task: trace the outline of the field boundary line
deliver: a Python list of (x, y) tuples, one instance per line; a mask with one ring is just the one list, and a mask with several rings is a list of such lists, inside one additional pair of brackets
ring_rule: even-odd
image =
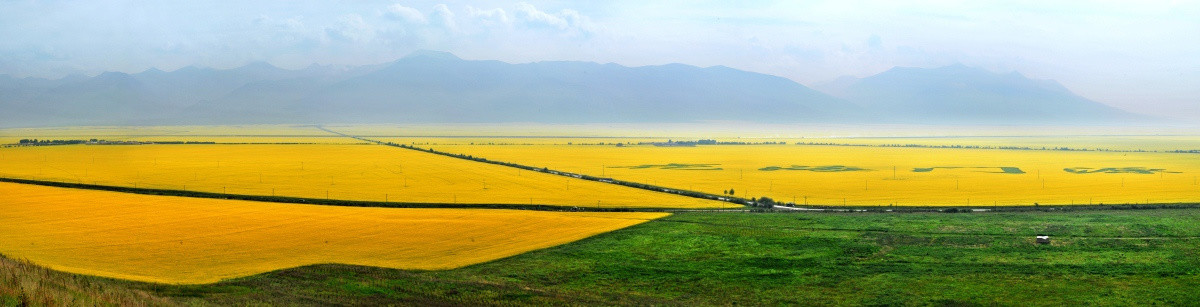
[(701, 192), (665, 187), (635, 182), (568, 172), (549, 169), (545, 167), (539, 168), (516, 163), (499, 161), (463, 154), (456, 154), (447, 152), (437, 151), (431, 148), (427, 149), (408, 145), (380, 141), (342, 133), (317, 125), (316, 128), (335, 134), (381, 145), (412, 150), (454, 158), (483, 163), (510, 167), (530, 171), (584, 180), (617, 185), (656, 192), (709, 200), (725, 202), (746, 206), (752, 206), (754, 202), (740, 197), (730, 196), (723, 196)]
[[(317, 125), (313, 125), (318, 129), (334, 134), (380, 145), (401, 148), (477, 162), (510, 167), (536, 172), (598, 182), (618, 185), (650, 191), (731, 203), (746, 206), (746, 208), (732, 210), (762, 210), (824, 212), (952, 212), (972, 211), (1005, 212), (1045, 211), (1105, 210), (1177, 209), (1200, 208), (1200, 203), (1184, 202), (1180, 203), (1070, 205), (1035, 205), (985, 206), (893, 206), (886, 205), (868, 206), (834, 206), (812, 205), (804, 206), (776, 204), (773, 209), (753, 208), (755, 201), (741, 197), (718, 195), (695, 191), (660, 186), (642, 183), (554, 170), (545, 167), (541, 168), (515, 163), (487, 159), (466, 154), (458, 154), (402, 144), (381, 141), (342, 133)], [(690, 211), (687, 209), (677, 209), (672, 212)], [(817, 145), (821, 146), (842, 146), (840, 145)], [(721, 211), (719, 210), (709, 210), (699, 209), (703, 211)], [(814, 146), (809, 144), (797, 144), (801, 145)]]
[(143, 188), (40, 180), (0, 177), (0, 182), (46, 186), (75, 189), (105, 191), (147, 195), (236, 200), (278, 203), (358, 207), (397, 208), (431, 208), (454, 209), (500, 209), (542, 211), (577, 212), (673, 212), (673, 209), (646, 207), (605, 208), (578, 206), (534, 204), (475, 204), (453, 203), (397, 202), (366, 201), (333, 199), (233, 194), (180, 190)]
[[(750, 229), (770, 229), (790, 231), (835, 232), (855, 232), (885, 234), (918, 235), (943, 236), (977, 236), (1000, 237), (1032, 237), (1038, 234), (1004, 233), (953, 232), (921, 231), (904, 231), (864, 228), (828, 228), (806, 227), (768, 226), (732, 224), (704, 222), (698, 221), (674, 220), (667, 218), (653, 220), (649, 222), (678, 223), (737, 228)], [(1200, 235), (1190, 236), (1131, 236), (1127, 237), (1117, 236), (1071, 235), (1050, 235), (1055, 238), (1088, 239), (1119, 240), (1160, 240), (1183, 239), (1200, 239)]]

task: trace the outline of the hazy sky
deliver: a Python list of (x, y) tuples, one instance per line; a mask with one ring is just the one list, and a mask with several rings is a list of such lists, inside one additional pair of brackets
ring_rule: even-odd
[(936, 67), (958, 62), (999, 72), (1017, 71), (1034, 78), (1054, 79), (1083, 96), (1135, 112), (1200, 119), (1200, 1), (650, 1), (346, 1), (0, 1), (0, 74), (57, 78), (70, 73), (94, 74), (103, 71), (137, 72), (153, 67), (168, 71), (191, 65), (227, 68), (262, 60), (289, 69), (314, 64), (358, 65), (391, 61), (418, 49), (447, 50), (467, 59), (494, 59), (516, 63), (549, 60), (576, 60), (617, 63), (631, 66), (682, 63), (703, 66), (719, 65), (783, 76), (808, 85), (845, 75), (868, 76), (895, 66)]

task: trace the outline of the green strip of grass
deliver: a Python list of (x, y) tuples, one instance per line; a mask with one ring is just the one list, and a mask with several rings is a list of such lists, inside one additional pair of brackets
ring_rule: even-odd
[[(560, 304), (776, 305), (783, 304), (824, 305), (1086, 305), (1188, 305), (1200, 299), (1200, 258), (1200, 210), (1149, 210), (1143, 211), (1036, 212), (956, 214), (930, 213), (883, 214), (869, 213), (684, 213), (569, 244), (450, 271), (406, 271), (338, 265), (321, 265), (285, 270), (209, 285), (181, 287), (143, 285), (145, 290), (191, 302), (226, 304), (419, 304), (423, 305)], [(1034, 244), (1036, 234), (1051, 234), (1052, 245)]]

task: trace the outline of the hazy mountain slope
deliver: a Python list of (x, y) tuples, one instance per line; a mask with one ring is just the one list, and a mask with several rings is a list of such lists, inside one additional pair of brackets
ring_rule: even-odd
[(167, 104), (176, 108), (185, 107), (199, 103), (219, 99), (234, 90), (249, 83), (294, 78), (298, 72), (281, 69), (264, 62), (255, 62), (244, 66), (231, 69), (221, 70), (206, 68), (187, 67), (171, 72), (165, 72), (153, 69), (134, 75), (137, 79), (145, 84), (160, 99), (160, 103)]
[(107, 72), (94, 77), (75, 81), (65, 81), (41, 91), (27, 100), (18, 102), (20, 106), (16, 112), (24, 112), (22, 122), (34, 122), (55, 125), (78, 124), (88, 125), (99, 124), (134, 124), (161, 119), (174, 110), (169, 106), (161, 103), (162, 99), (154, 94), (153, 90), (131, 75), (123, 73)]
[(844, 87), (841, 93), (842, 97), (885, 116), (882, 120), (930, 123), (1016, 123), (1053, 123), (1064, 124), (1116, 122), (1141, 119), (1142, 117), (1078, 96), (1054, 81), (1029, 79), (1017, 73), (999, 74), (960, 65), (954, 65), (931, 69), (898, 67), (876, 75), (860, 79)]
[(836, 79), (823, 82), (819, 82), (811, 85), (813, 88), (820, 91), (836, 97), (845, 97), (847, 93), (848, 88), (862, 79), (852, 76), (843, 76)]
[(309, 112), (297, 111), (292, 103), (310, 94), (313, 90), (328, 85), (328, 81), (323, 82), (317, 78), (296, 78), (291, 79), (251, 82), (231, 91), (225, 95), (213, 101), (203, 101), (186, 108), (183, 113), (191, 115), (188, 119), (181, 119), (184, 123), (198, 124), (253, 123), (295, 123), (312, 122)]
[(32, 99), (38, 96), (43, 92), (58, 85), (64, 81), (58, 80), (51, 80), (35, 78), (13, 78), (7, 75), (0, 75), (0, 126), (10, 126), (36, 124), (37, 120), (31, 116), (35, 114), (29, 103)]
[(706, 121), (859, 123), (866, 122), (962, 124), (1032, 123), (1045, 124), (1108, 123), (1142, 118), (1075, 95), (1054, 81), (1028, 79), (1016, 73), (998, 74), (959, 65), (932, 69), (897, 68), (862, 79), (850, 77), (821, 84), (821, 88), (842, 98), (830, 96), (781, 77), (743, 71), (721, 66), (703, 68), (680, 64), (636, 67), (571, 61), (512, 64), (496, 61), (463, 60), (449, 53), (421, 51), (390, 63), (346, 68), (316, 65), (300, 70), (286, 70), (261, 62), (226, 70), (190, 67), (168, 72), (152, 69), (134, 75), (110, 72), (91, 77), (75, 76), (58, 80), (0, 78), (0, 126), (132, 124), (355, 123), (448, 122), (536, 122), (559, 123), (632, 122), (691, 122)]
[(795, 122), (841, 118), (853, 115), (844, 102), (783, 78), (719, 67), (703, 68), (678, 64), (630, 68), (618, 65), (583, 62), (543, 62), (524, 64), (509, 64), (497, 61), (464, 61), (448, 53), (422, 52), (408, 56), (371, 73), (335, 84), (301, 101), (302, 108), (315, 110), (327, 121), (386, 121), (492, 122), (509, 121), (563, 122), (670, 122), (716, 120), (778, 121)]

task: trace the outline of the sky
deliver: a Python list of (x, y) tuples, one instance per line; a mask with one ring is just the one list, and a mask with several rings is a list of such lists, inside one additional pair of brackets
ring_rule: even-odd
[(705, 67), (719, 65), (785, 77), (809, 86), (844, 76), (866, 77), (897, 66), (933, 68), (958, 63), (1004, 73), (1016, 71), (1032, 78), (1055, 80), (1084, 97), (1134, 112), (1181, 119), (1200, 119), (1200, 1), (701, 1), (536, 1), (293, 1), (271, 0), (239, 1), (60, 1), (0, 0), (0, 73), (18, 77), (60, 78), (69, 74), (93, 75), (105, 71), (138, 72), (153, 68), (170, 71), (187, 66), (230, 68), (261, 60), (291, 70), (315, 64), (342, 66), (385, 63), (420, 49), (447, 51), (469, 60), (499, 60), (512, 63), (569, 60), (640, 66), (680, 63)]

